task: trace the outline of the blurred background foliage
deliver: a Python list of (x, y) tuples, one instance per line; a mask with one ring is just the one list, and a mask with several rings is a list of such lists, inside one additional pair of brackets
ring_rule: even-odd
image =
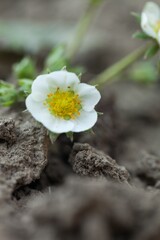
[[(58, 70), (66, 66), (69, 71), (74, 71), (78, 74), (86, 72), (86, 79), (92, 79), (93, 76), (112, 64), (144, 43), (140, 40), (136, 40), (132, 38), (133, 33), (139, 30), (139, 26), (130, 12), (140, 12), (147, 0), (132, 1), (124, 0), (119, 1), (115, 0), (106, 0), (98, 10), (89, 30), (88, 30), (85, 38), (74, 59), (70, 63), (65, 55), (65, 48), (64, 43), (68, 43), (72, 40), (78, 21), (83, 15), (87, 6), (88, 0), (49, 0), (45, 1), (39, 0), (32, 1), (18, 0), (6, 0), (0, 2), (0, 79), (9, 81), (11, 85), (1, 83), (0, 88), (5, 88), (1, 91), (6, 91), (10, 89), (12, 93), (9, 97), (8, 106), (15, 98), (15, 88), (13, 83), (18, 86), (19, 98), (23, 100), (26, 94), (30, 93), (30, 86), (37, 73), (48, 72)], [(147, 84), (156, 80), (158, 75), (153, 61), (139, 63), (134, 65), (127, 73), (127, 77), (134, 81)], [(96, 5), (100, 0), (91, 0)], [(1, 102), (3, 102), (2, 96), (2, 92), (0, 92)]]
[[(4, 1), (0, 1), (0, 50), (17, 52), (21, 54), (27, 53), (32, 54), (41, 54), (44, 50), (49, 51), (54, 46), (71, 40), (77, 23), (80, 18), (83, 14), (86, 8), (88, 0), (49, 0), (45, 1), (39, 0), (13, 0), (6, 0)], [(98, 11), (96, 16), (80, 50), (81, 54), (87, 55), (86, 62), (90, 65), (94, 64), (97, 59), (93, 60), (93, 57), (97, 52), (99, 59), (97, 66), (97, 72), (114, 62), (142, 43), (142, 42), (133, 40), (131, 36), (139, 28), (131, 14), (132, 11), (139, 12), (146, 1), (144, 0), (134, 1), (123, 0), (119, 1), (115, 0), (105, 0), (103, 6)], [(0, 60), (0, 64), (3, 60), (4, 56), (1, 53)], [(92, 59), (91, 64), (88, 63), (91, 57)], [(79, 55), (79, 58), (83, 55)]]

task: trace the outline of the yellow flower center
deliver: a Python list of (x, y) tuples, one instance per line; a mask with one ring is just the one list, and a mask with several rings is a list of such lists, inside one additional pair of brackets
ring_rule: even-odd
[(78, 94), (77, 94), (68, 87), (68, 89), (67, 91), (59, 90), (61, 89), (57, 88), (56, 92), (48, 94), (46, 99), (44, 103), (47, 107), (52, 115), (56, 116), (57, 117), (62, 118), (66, 120), (74, 119), (81, 114), (80, 113), (81, 108), (82, 108), (80, 99)]
[(160, 30), (160, 20), (158, 21), (157, 21), (156, 25), (154, 27), (155, 32), (158, 33)]

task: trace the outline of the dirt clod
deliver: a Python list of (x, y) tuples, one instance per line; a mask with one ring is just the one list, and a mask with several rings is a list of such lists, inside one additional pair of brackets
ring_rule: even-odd
[[(28, 184), (36, 179), (38, 179), (47, 162), (47, 153), (46, 136), (46, 132), (44, 128), (39, 125), (27, 114), (23, 114), (22, 116), (16, 119), (11, 120), (5, 119), (0, 123), (0, 137), (3, 141), (0, 142), (0, 198), (10, 198), (11, 193), (17, 188), (24, 185)], [(12, 144), (7, 145), (11, 142)]]
[(134, 174), (143, 182), (144, 182), (146, 186), (151, 186), (159, 188), (160, 178), (160, 157), (156, 156), (152, 154), (152, 155), (145, 152), (142, 155), (140, 160), (135, 168), (135, 170)]
[(11, 144), (15, 142), (16, 140), (16, 136), (15, 121), (14, 123), (13, 119), (0, 119), (0, 142), (6, 141), (9, 144)]
[(105, 177), (105, 178), (119, 182), (127, 182), (129, 177), (129, 174), (125, 167), (121, 166), (118, 165), (115, 160), (104, 154), (103, 152), (99, 151), (92, 147), (88, 144), (83, 144), (78, 143), (74, 144), (72, 152), (70, 157), (70, 161), (72, 165), (73, 169), (73, 171), (81, 176), (98, 177)]
[[(48, 193), (32, 199), (28, 205), (27, 209), (22, 213), (19, 219), (19, 225), (12, 221), (9, 231), (12, 237), (8, 239), (17, 240), (27, 239), (34, 240), (41, 239), (50, 240), (71, 240), (75, 239), (82, 240), (106, 240), (104, 239), (113, 240), (121, 239), (126, 240), (130, 239), (139, 240), (159, 240), (160, 228), (160, 209), (159, 196), (157, 195), (152, 196), (150, 193), (147, 193), (143, 190), (140, 191), (134, 188), (129, 187), (125, 185), (108, 182), (103, 179), (96, 180), (84, 178), (80, 179), (75, 177), (69, 179), (64, 185)], [(21, 229), (23, 229), (24, 237), (19, 234)]]

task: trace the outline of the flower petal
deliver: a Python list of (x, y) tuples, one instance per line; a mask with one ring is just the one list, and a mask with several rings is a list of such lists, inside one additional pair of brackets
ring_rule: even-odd
[(156, 3), (152, 2), (148, 2), (148, 4), (147, 2), (142, 12), (143, 15), (143, 13), (147, 16), (149, 23), (154, 25), (160, 18), (160, 8)]
[(154, 38), (157, 38), (156, 33), (154, 30), (153, 26), (150, 25), (152, 24), (150, 24), (148, 16), (144, 13), (142, 13), (141, 20), (141, 27), (144, 32), (148, 35)]
[(76, 74), (69, 72), (65, 70), (60, 70), (62, 71), (56, 71), (49, 74), (46, 74), (38, 76), (33, 82), (32, 87), (32, 97), (33, 97), (35, 101), (44, 101), (48, 93), (51, 92), (55, 91), (58, 87), (62, 89), (66, 89), (71, 86), (71, 88), (74, 84), (78, 84), (80, 82)]
[(78, 84), (80, 82), (77, 76), (76, 75), (76, 74), (69, 72), (65, 70), (60, 70), (62, 71), (56, 71), (49, 74), (49, 76), (54, 82), (57, 86), (58, 87), (59, 87), (63, 89), (68, 89), (66, 88), (74, 85), (74, 84)]
[(68, 78), (66, 79), (69, 85), (77, 84), (81, 82), (80, 81), (76, 74), (71, 72), (66, 71), (67, 73), (66, 77)]
[(42, 102), (35, 101), (33, 97), (32, 98), (32, 94), (30, 94), (26, 99), (26, 106), (28, 110), (31, 114), (37, 121), (42, 122), (43, 119), (45, 114), (47, 113), (45, 112), (49, 112), (48, 111)]
[(48, 114), (45, 118), (45, 115), (43, 120), (42, 123), (46, 128), (52, 132), (57, 133), (64, 133), (72, 131), (74, 127), (74, 123), (73, 122), (69, 120), (65, 120), (58, 118), (56, 118), (50, 114)]
[[(72, 131), (73, 132), (79, 132), (84, 131), (91, 128), (95, 124), (97, 120), (97, 112), (93, 109), (100, 99), (100, 94), (96, 88), (87, 84), (81, 84), (77, 76), (73, 73), (62, 70), (63, 71), (57, 71), (49, 74), (41, 75), (34, 80), (32, 87), (32, 93), (27, 97), (26, 102), (26, 106), (28, 110), (36, 120), (42, 123), (46, 128), (52, 132), (57, 133), (63, 133)], [(80, 116), (73, 120), (66, 120), (55, 116), (51, 114), (47, 107), (43, 103), (46, 98), (47, 94), (56, 91), (57, 87), (58, 88), (66, 90), (70, 86), (79, 96), (82, 102), (82, 108), (80, 112)]]
[(50, 113), (47, 108), (42, 104), (44, 103), (37, 102), (32, 98), (32, 94), (31, 94), (27, 97), (26, 102), (26, 106), (28, 110), (35, 119), (43, 124), (46, 128), (52, 132), (57, 133), (61, 133), (68, 132), (72, 130), (74, 126), (74, 124), (72, 121), (60, 119), (55, 117), (52, 115)]
[(81, 111), (81, 113), (79, 117), (75, 119), (77, 120), (73, 121), (75, 122), (75, 125), (73, 129), (71, 130), (74, 132), (78, 132), (85, 131), (93, 127), (97, 120), (97, 112), (94, 110), (89, 112), (83, 111)]
[(84, 83), (81, 83), (77, 85), (75, 91), (76, 91), (80, 97), (82, 103), (82, 107), (85, 111), (89, 111), (93, 110), (95, 106), (99, 101), (101, 97), (100, 93), (99, 92), (95, 87)]
[(44, 101), (46, 97), (46, 95), (50, 92), (54, 90), (52, 89), (56, 89), (56, 87), (53, 80), (52, 82), (51, 79), (50, 79), (48, 74), (43, 74), (45, 75), (41, 75), (36, 78), (33, 82), (32, 87), (32, 98), (36, 101)]

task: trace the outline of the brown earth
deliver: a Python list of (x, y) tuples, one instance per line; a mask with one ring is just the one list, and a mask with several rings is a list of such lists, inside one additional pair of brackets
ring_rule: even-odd
[[(74, 142), (70, 141), (63, 133), (52, 146), (48, 140), (48, 137), (43, 127), (34, 121), (28, 113), (21, 112), (26, 107), (18, 105), (11, 109), (0, 108), (0, 239), (5, 240), (97, 240), (160, 240), (160, 125), (160, 87), (158, 82), (151, 86), (141, 85), (131, 82), (127, 78), (104, 88), (102, 92), (102, 99), (97, 108), (98, 112), (103, 112), (94, 128), (94, 134), (89, 132), (74, 135)], [(111, 34), (103, 39), (108, 41), (102, 52), (99, 48), (80, 55), (75, 62), (83, 63), (88, 69), (89, 75), (84, 76), (86, 80), (105, 66), (126, 53), (136, 45), (133, 40), (129, 42), (129, 37), (136, 28), (132, 20), (128, 20), (130, 10), (140, 10), (146, 1), (110, 1), (106, 2), (100, 22), (94, 22), (103, 32), (106, 27)], [(85, 6), (85, 1), (47, 1), (17, 1), (13, 8), (9, 8), (11, 1), (0, 2), (3, 19), (26, 18), (47, 21), (52, 18), (52, 8), (54, 5), (54, 19), (62, 18), (66, 20), (76, 20)], [(9, 53), (10, 58), (7, 52), (5, 67), (3, 74), (9, 80), (10, 76), (8, 70), (15, 59), (15, 53)], [(73, 10), (73, 16), (69, 15), (66, 10), (70, 11), (69, 2), (73, 4), (73, 9), (79, 6), (79, 13)], [(115, 38), (112, 23), (114, 28), (118, 27), (119, 38)], [(107, 13), (109, 21), (105, 21)], [(67, 8), (62, 8), (66, 2)], [(44, 11), (44, 16), (39, 17)], [(95, 69), (98, 65), (99, 70)]]

